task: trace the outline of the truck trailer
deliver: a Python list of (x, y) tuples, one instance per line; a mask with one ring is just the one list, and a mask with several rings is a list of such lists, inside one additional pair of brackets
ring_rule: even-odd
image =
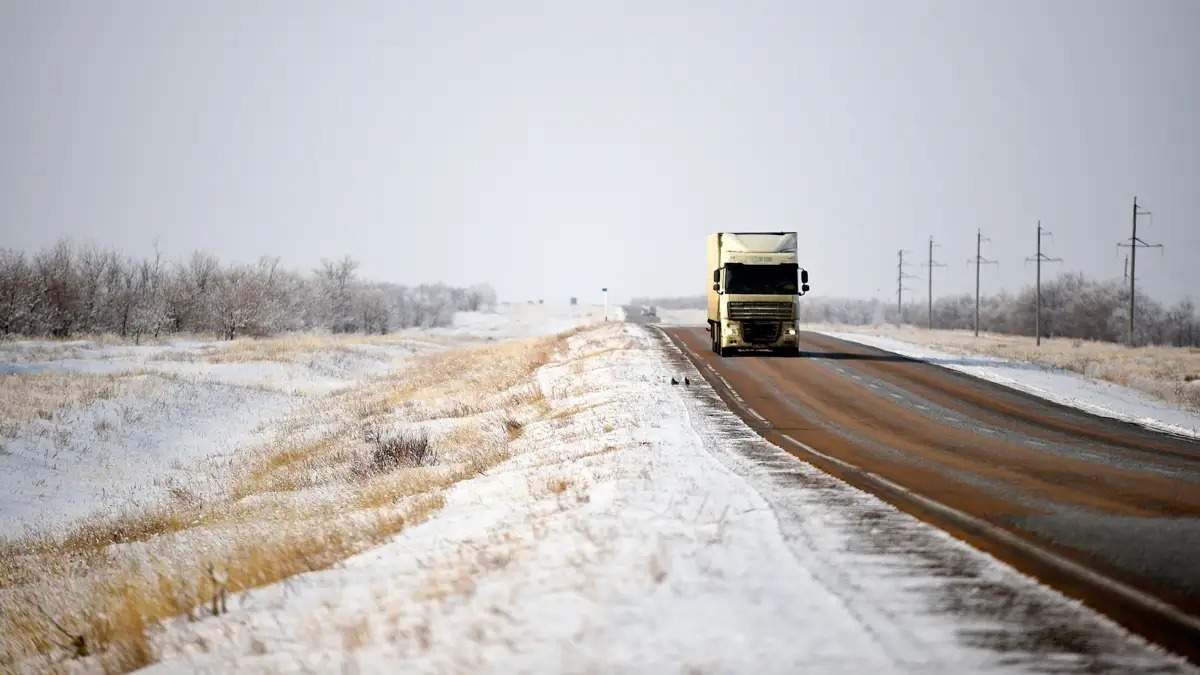
[(798, 298), (809, 290), (807, 270), (799, 268), (797, 254), (797, 234), (793, 232), (720, 232), (709, 235), (707, 242), (707, 260), (711, 286), (708, 295), (708, 326), (712, 350), (723, 357), (742, 350), (769, 350), (775, 353), (793, 355), (798, 354)]

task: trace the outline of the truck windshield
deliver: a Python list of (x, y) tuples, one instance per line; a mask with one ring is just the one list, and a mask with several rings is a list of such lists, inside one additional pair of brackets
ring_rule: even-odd
[(761, 265), (736, 263), (726, 263), (725, 292), (735, 294), (760, 294), (793, 295), (797, 293), (797, 264), (765, 264)]

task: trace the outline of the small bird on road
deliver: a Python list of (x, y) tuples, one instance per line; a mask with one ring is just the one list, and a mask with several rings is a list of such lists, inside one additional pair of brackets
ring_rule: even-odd
[(673, 376), (670, 381), (672, 385), (678, 385), (679, 383)]
[(685, 382), (685, 386), (690, 386), (690, 378), (686, 377), (685, 376), (684, 384)]

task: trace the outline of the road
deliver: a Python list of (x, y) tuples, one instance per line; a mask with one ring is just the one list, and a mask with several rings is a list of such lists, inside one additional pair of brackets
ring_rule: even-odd
[(1091, 415), (939, 366), (814, 333), (802, 333), (800, 358), (751, 355), (720, 358), (711, 352), (704, 328), (664, 328), (733, 410), (765, 438), (829, 472), (939, 526), (1117, 619), (1129, 628), (1195, 659), (1200, 655), (1200, 441), (1148, 431), (1140, 426)]

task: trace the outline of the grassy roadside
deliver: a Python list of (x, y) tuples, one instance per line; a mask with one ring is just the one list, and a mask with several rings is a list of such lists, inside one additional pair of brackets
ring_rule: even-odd
[[(44, 670), (79, 665), (79, 658), (104, 671), (126, 671), (153, 661), (146, 630), (166, 617), (221, 612), (224, 595), (325, 567), (382, 541), (439, 509), (446, 488), (485, 471), (507, 457), (526, 426), (549, 411), (533, 374), (565, 344), (566, 335), (505, 342), (419, 356), (405, 369), (314, 401), (282, 424), (271, 442), (242, 453), (224, 475), (220, 496), (204, 499), (181, 490), (155, 508), (87, 521), (65, 534), (17, 540), (0, 545), (0, 671)], [(301, 353), (326, 345), (294, 345)]]
[(1161, 346), (1129, 347), (1112, 343), (1061, 338), (1046, 338), (1039, 347), (1032, 337), (982, 333), (976, 338), (972, 331), (950, 330), (928, 330), (907, 326), (851, 326), (835, 324), (805, 324), (806, 329), (823, 331), (857, 333), (887, 337), (959, 355), (986, 355), (1063, 369), (1135, 389), (1185, 409), (1200, 412), (1200, 349)]

